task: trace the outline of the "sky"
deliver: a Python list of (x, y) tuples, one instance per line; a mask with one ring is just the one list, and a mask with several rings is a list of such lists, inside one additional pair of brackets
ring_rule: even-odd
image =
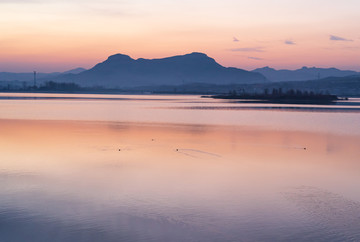
[(360, 71), (360, 0), (172, 0), (0, 0), (0, 71), (25, 72), (35, 70), (43, 72), (62, 71), (78, 67), (90, 68), (96, 64), (105, 60), (108, 56), (118, 53), (126, 54), (134, 58), (160, 58), (194, 52), (202, 52), (213, 58), (222, 65), (250, 70), (260, 67), (268, 66), (278, 69), (297, 69), (303, 66), (334, 67)]

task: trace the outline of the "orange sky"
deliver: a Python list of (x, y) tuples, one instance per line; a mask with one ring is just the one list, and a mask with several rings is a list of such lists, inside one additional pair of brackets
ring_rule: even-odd
[(223, 65), (249, 69), (266, 66), (294, 69), (304, 66), (331, 67), (360, 70), (360, 4), (359, 0), (333, 1), (318, 0), (314, 2), (309, 0), (275, 0), (271, 1), (261, 0), (206, 0), (175, 0), (171, 1), (159, 0), (148, 1), (142, 0), (107, 0), (103, 1), (87, 0), (62, 1), (48, 0), (0, 0), (0, 71), (30, 71), (35, 69), (42, 72), (63, 71), (77, 67), (89, 68), (113, 54), (118, 53), (127, 54), (134, 58), (158, 58), (198, 51), (206, 53)]

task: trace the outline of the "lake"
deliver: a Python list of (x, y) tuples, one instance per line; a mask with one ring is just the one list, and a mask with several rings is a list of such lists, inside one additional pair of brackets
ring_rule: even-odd
[(241, 103), (230, 100), (217, 100), (188, 95), (113, 95), (79, 94), (18, 94), (1, 93), (0, 98), (0, 242), (17, 241), (360, 241), (360, 99), (355, 98), (332, 105), (308, 105)]

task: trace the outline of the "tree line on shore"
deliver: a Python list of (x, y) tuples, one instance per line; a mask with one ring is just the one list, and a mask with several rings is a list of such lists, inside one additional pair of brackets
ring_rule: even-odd
[(329, 99), (334, 100), (338, 99), (336, 95), (332, 95), (328, 93), (309, 91), (305, 90), (305, 91), (294, 89), (289, 89), (285, 91), (281, 88), (275, 88), (271, 89), (265, 88), (263, 93), (248, 93), (243, 89), (237, 90), (239, 91), (233, 90), (229, 91), (228, 95), (217, 95), (213, 97), (217, 98), (230, 98), (253, 99)]

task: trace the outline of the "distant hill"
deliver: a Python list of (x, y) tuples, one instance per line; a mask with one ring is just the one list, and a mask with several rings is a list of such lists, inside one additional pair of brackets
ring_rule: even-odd
[(96, 65), (90, 69), (77, 74), (70, 74), (61, 76), (54, 80), (58, 82), (73, 82), (83, 86), (101, 86), (107, 88), (124, 88), (140, 86), (173, 85), (178, 85), (190, 83), (227, 84), (256, 83), (267, 82), (266, 78), (261, 74), (235, 68), (227, 68), (220, 65), (213, 59), (202, 53), (194, 53), (159, 59), (145, 59), (141, 58), (136, 60), (126, 55), (120, 54), (113, 55), (103, 62)]
[[(0, 81), (13, 81), (28, 82), (32, 82), (34, 78), (34, 76), (33, 72), (23, 73), (4, 72), (0, 72)], [(57, 77), (61, 75), (70, 74), (77, 74), (86, 70), (87, 69), (81, 68), (77, 68), (67, 71), (63, 72), (43, 73), (37, 73), (37, 76), (36, 74), (38, 80), (41, 81), (41, 79), (52, 79)]]
[(68, 71), (66, 71), (60, 74), (78, 74), (82, 72), (88, 70), (84, 68), (76, 68)]
[(135, 89), (131, 89), (131, 91), (137, 91), (161, 93), (179, 93), (214, 94), (228, 93), (235, 90), (238, 93), (246, 92), (247, 93), (263, 93), (266, 88), (271, 92), (273, 88), (277, 89), (281, 88), (285, 92), (291, 89), (325, 94), (328, 93), (344, 97), (349, 97), (353, 96), (360, 97), (360, 75), (354, 75), (356, 76), (338, 77), (330, 77), (318, 80), (297, 81), (279, 82), (273, 82), (249, 84), (229, 84), (225, 85), (207, 84), (187, 84), (176, 86), (163, 85), (155, 88), (150, 86), (146, 86)]
[(330, 77), (342, 77), (354, 75), (359, 75), (360, 73), (358, 72), (346, 70), (341, 70), (334, 68), (319, 68), (311, 67), (313, 68), (304, 67), (300, 69), (294, 70), (278, 70), (268, 67), (260, 68), (253, 70), (253, 72), (261, 73), (269, 80), (273, 82), (292, 81), (300, 81), (320, 79)]

